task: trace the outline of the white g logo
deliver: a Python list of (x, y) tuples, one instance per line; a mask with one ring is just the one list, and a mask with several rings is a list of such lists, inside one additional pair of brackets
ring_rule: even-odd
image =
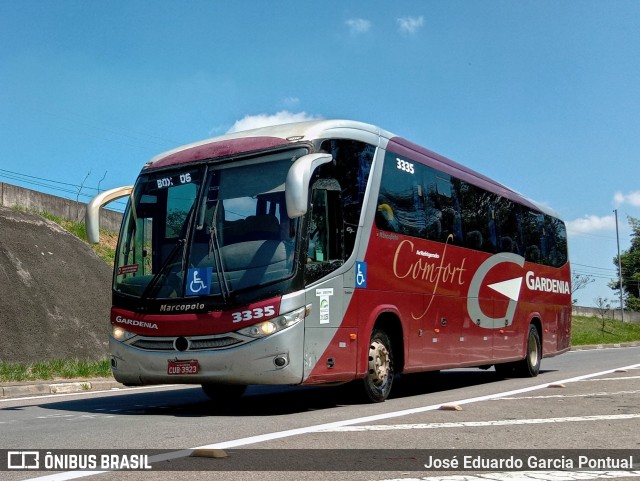
[(490, 287), (506, 295), (510, 298), (505, 318), (495, 318), (486, 316), (479, 306), (479, 292), (486, 275), (491, 269), (500, 264), (505, 263), (513, 263), (523, 268), (525, 260), (522, 256), (511, 253), (501, 253), (493, 256), (484, 261), (475, 273), (470, 285), (467, 298), (467, 311), (472, 320), (477, 323), (480, 327), (493, 329), (500, 328), (511, 325), (517, 307), (519, 291), (522, 280), (522, 277), (491, 285)]

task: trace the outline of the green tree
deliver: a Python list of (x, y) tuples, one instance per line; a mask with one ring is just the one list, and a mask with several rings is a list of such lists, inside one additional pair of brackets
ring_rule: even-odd
[[(608, 284), (613, 290), (619, 292), (620, 288), (620, 283), (619, 278), (622, 277), (623, 283), (623, 296), (625, 299), (625, 307), (627, 310), (640, 311), (640, 220), (632, 217), (627, 218), (632, 229), (631, 238), (631, 245), (629, 249), (624, 251), (620, 254), (620, 264), (618, 261), (618, 256), (615, 256), (613, 260), (614, 264), (618, 270), (618, 280), (612, 282)], [(622, 273), (620, 277), (619, 265), (621, 264)]]

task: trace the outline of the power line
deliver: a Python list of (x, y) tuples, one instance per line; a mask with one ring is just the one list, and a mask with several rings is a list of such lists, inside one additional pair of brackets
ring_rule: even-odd
[(616, 238), (612, 236), (601, 235), (597, 234), (588, 233), (578, 230), (567, 229), (567, 232), (570, 236), (575, 237), (588, 237), (597, 239), (608, 240), (615, 240)]
[[(70, 198), (70, 195), (89, 199), (94, 197), (94, 194), (85, 193), (81, 190), (88, 190), (99, 194), (101, 190), (96, 187), (83, 186), (81, 185), (30, 175), (4, 169), (0, 169), (0, 178), (8, 179), (17, 182), (22, 185), (26, 184), (32, 186), (43, 187), (51, 191), (59, 192), (67, 194), (67, 198)], [(126, 205), (126, 201), (116, 200), (112, 209), (117, 210), (123, 210)], [(76, 189), (72, 190), (68, 187), (73, 187)]]
[(23, 174), (17, 172), (11, 171), (4, 169), (0, 169), (0, 172), (2, 172), (16, 176), (25, 177), (44, 181), (52, 183), (77, 187), (81, 187), (79, 185), (65, 182), (58, 181), (51, 179), (44, 178), (40, 177)]
[(602, 270), (618, 272), (617, 271), (616, 269), (599, 267), (582, 264), (573, 262), (570, 264), (573, 266), (579, 266), (591, 269), (595, 269)]

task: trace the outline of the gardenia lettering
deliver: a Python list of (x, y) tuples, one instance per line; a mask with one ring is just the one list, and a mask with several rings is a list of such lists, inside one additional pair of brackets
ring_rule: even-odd
[(526, 275), (526, 284), (529, 290), (565, 294), (570, 294), (569, 282), (565, 281), (535, 276), (534, 271), (528, 271)]
[(116, 323), (152, 329), (158, 329), (157, 323), (151, 323), (143, 321), (132, 319), (125, 318), (121, 316), (117, 316), (115, 319)]

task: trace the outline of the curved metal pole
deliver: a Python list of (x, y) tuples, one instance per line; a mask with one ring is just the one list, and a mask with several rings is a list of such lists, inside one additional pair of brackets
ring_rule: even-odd
[(123, 186), (103, 192), (94, 197), (87, 205), (86, 218), (86, 225), (88, 242), (94, 244), (99, 243), (99, 211), (102, 206), (122, 197), (130, 195), (133, 189), (133, 186)]

